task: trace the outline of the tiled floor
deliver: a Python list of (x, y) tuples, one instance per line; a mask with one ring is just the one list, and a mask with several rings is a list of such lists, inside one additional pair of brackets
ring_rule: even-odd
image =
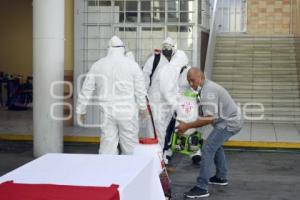
[(271, 124), (252, 124), (251, 127), (251, 140), (254, 141), (268, 141), (275, 142), (276, 140), (276, 134), (274, 128), (275, 127)]
[[(237, 135), (233, 136), (230, 140), (235, 141), (242, 141), (265, 142), (281, 142), (300, 143), (300, 125), (284, 124), (275, 124), (245, 123), (243, 128)], [(22, 135), (27, 134), (32, 134), (32, 111), (7, 111), (0, 108), (0, 134), (18, 134)], [(64, 127), (64, 135), (67, 136), (99, 136), (99, 130), (96, 128), (88, 128), (90, 129), (79, 127)], [(210, 128), (211, 127), (207, 127), (202, 130), (205, 132), (205, 138), (209, 132)]]
[[(8, 111), (1, 109), (0, 110), (0, 134), (14, 134), (23, 135), (32, 134), (33, 132), (33, 127), (32, 112), (31, 110), (25, 111)], [(99, 129), (93, 128), (85, 128), (79, 127), (67, 126), (65, 127), (64, 128), (64, 135), (67, 136), (99, 136)]]
[(231, 138), (231, 140), (238, 141), (247, 141), (274, 142), (295, 142), (299, 143), (300, 141), (300, 125), (284, 124), (275, 124), (269, 123), (271, 124), (250, 123), (246, 123), (240, 133)]

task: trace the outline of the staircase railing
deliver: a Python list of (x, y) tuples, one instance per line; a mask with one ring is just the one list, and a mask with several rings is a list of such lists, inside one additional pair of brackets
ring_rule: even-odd
[(214, 0), (214, 3), (210, 26), (210, 31), (208, 45), (206, 57), (205, 68), (205, 74), (208, 79), (211, 79), (212, 75), (212, 71), (214, 62), (214, 56), (215, 52), (216, 40), (218, 30), (217, 17), (218, 8), (219, 4), (219, 0)]

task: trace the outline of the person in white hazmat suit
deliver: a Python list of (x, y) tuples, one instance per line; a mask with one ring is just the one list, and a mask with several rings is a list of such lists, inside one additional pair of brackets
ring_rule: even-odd
[[(183, 51), (178, 51), (176, 55), (170, 63), (164, 67), (160, 74), (160, 80), (167, 80), (169, 81), (168, 85), (167, 83), (162, 84), (160, 89), (162, 98), (166, 101), (166, 105), (167, 107), (165, 115), (166, 121), (170, 122), (169, 127), (167, 123), (168, 131), (164, 147), (164, 151), (163, 158), (166, 164), (168, 164), (170, 159), (173, 154), (171, 148), (171, 137), (175, 130), (175, 123), (178, 117), (182, 117), (183, 116), (174, 115), (174, 113), (179, 114), (180, 107), (183, 95), (187, 91), (191, 91), (189, 84), (187, 80), (187, 71), (191, 68), (188, 64), (188, 59), (186, 55)], [(194, 160), (196, 155), (198, 159), (200, 151), (190, 156)]]
[[(169, 63), (169, 60), (162, 54), (160, 49), (155, 49), (153, 55), (150, 56), (145, 63), (144, 68), (143, 66), (143, 71), (147, 93), (147, 94), (152, 111), (155, 124), (157, 131), (158, 132), (159, 132), (156, 117), (157, 119), (157, 112), (155, 112), (155, 108), (157, 107), (157, 103), (158, 103), (154, 95), (153, 95), (158, 89), (159, 91), (159, 77), (158, 75), (163, 66)], [(148, 118), (146, 119), (142, 119), (140, 122), (140, 133), (139, 133), (141, 137), (153, 137), (154, 132), (151, 121), (148, 116)]]
[(153, 55), (147, 62), (143, 69), (146, 81), (146, 87), (148, 87), (148, 96), (152, 110), (153, 110), (154, 121), (158, 134), (159, 143), (162, 148), (164, 147), (166, 131), (169, 123), (175, 110), (177, 106), (178, 84), (179, 73), (181, 68), (182, 67), (188, 64), (188, 59), (186, 55), (183, 51), (176, 49), (176, 45), (174, 41), (169, 37), (163, 42), (162, 48), (162, 52), (161, 59), (158, 64), (152, 76), (150, 76), (151, 74), (155, 57)]
[(118, 144), (120, 143), (121, 152), (124, 154), (130, 154), (138, 143), (138, 131), (139, 127), (138, 122), (138, 113), (143, 116), (147, 115), (146, 92), (144, 79), (142, 71), (136, 62), (126, 56), (125, 55), (125, 48), (123, 43), (117, 36), (113, 36), (109, 42), (109, 47), (107, 56), (99, 60), (93, 64), (86, 77), (79, 95), (76, 110), (80, 122), (82, 123), (89, 100), (91, 99), (94, 92), (96, 93), (97, 102), (99, 102), (100, 110), (100, 117), (101, 141), (99, 151), (100, 154), (118, 154)]

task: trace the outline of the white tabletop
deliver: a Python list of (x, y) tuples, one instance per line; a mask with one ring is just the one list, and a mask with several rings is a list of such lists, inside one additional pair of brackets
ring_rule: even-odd
[(118, 184), (121, 200), (161, 200), (165, 199), (158, 175), (155, 169), (153, 158), (144, 156), (122, 155), (102, 155), (80, 154), (47, 154), (24, 165), (1, 177), (0, 178), (0, 183), (7, 181), (12, 180), (16, 183), (50, 184), (88, 186), (109, 186), (112, 184)]

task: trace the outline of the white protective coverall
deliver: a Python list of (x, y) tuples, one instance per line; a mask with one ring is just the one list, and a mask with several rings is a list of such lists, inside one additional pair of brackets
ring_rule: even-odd
[(148, 58), (143, 68), (144, 78), (145, 78), (146, 90), (148, 91), (148, 95), (149, 93), (153, 93), (153, 91), (157, 89), (158, 75), (163, 66), (169, 63), (169, 62), (163, 54), (159, 52), (161, 51), (159, 50), (155, 50), (157, 53), (160, 53), (160, 60), (152, 76), (151, 81), (151, 87), (150, 84), (150, 76), (152, 72), (154, 59), (155, 59), (155, 53)]
[(178, 104), (179, 86), (178, 84), (180, 71), (182, 67), (188, 64), (188, 59), (185, 53), (180, 50), (176, 50), (175, 54), (172, 57), (169, 63), (162, 67), (159, 73), (156, 81), (152, 83), (152, 85), (148, 93), (149, 100), (153, 109), (154, 120), (158, 134), (159, 143), (163, 149), (164, 146), (166, 131), (167, 127), (176, 109)]
[(191, 90), (191, 88), (187, 79), (187, 74), (189, 70), (190, 68), (191, 70), (191, 66), (188, 65), (187, 64), (183, 70), (181, 67), (180, 72), (182, 69), (182, 73), (181, 71), (178, 82), (179, 86), (179, 92), (182, 93), (186, 91), (187, 90)]
[[(169, 63), (169, 62), (166, 57), (162, 54), (160, 50), (156, 49), (155, 49), (154, 53), (147, 60), (143, 68), (143, 72), (145, 81), (146, 88), (148, 95), (149, 101), (152, 111), (154, 120), (156, 121), (155, 109), (156, 105), (153, 102), (153, 95), (155, 91), (159, 90), (159, 77), (158, 75), (163, 66), (164, 66)], [(151, 121), (149, 117), (150, 117), (149, 115), (147, 119), (142, 119), (140, 122), (140, 133), (139, 133), (141, 137), (154, 137), (154, 133)], [(155, 54), (160, 54), (160, 59), (153, 74), (152, 73), (151, 82), (151, 86), (150, 83), (150, 76), (152, 72), (154, 59), (155, 59)], [(158, 128), (155, 122), (156, 129), (158, 133)]]
[(135, 57), (133, 53), (134, 52), (128, 51), (125, 55), (132, 60), (135, 61)]
[(123, 43), (118, 37), (113, 36), (109, 43), (108, 55), (94, 63), (87, 75), (78, 98), (76, 113), (81, 114), (86, 114), (86, 107), (94, 92), (100, 107), (100, 118), (101, 140), (99, 152), (101, 154), (118, 154), (118, 150), (117, 147), (119, 142), (123, 154), (131, 154), (138, 141), (138, 110), (146, 110), (146, 92), (144, 79), (142, 71), (137, 63), (124, 55), (125, 48)]

